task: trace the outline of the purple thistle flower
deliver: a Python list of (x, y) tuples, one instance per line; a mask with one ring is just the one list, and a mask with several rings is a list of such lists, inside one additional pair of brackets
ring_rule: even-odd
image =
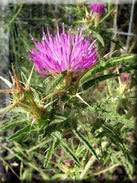
[(90, 7), (91, 11), (95, 13), (102, 14), (104, 13), (105, 9), (105, 5), (103, 4), (97, 3), (93, 3), (95, 4), (91, 4)]
[(82, 31), (75, 34), (71, 33), (70, 31), (66, 33), (64, 30), (64, 26), (62, 31), (61, 34), (57, 28), (57, 33), (54, 35), (50, 34), (48, 30), (48, 32), (47, 36), (43, 31), (43, 37), (41, 41), (37, 41), (33, 39), (35, 46), (31, 51), (29, 55), (30, 58), (34, 64), (35, 68), (36, 71), (41, 75), (45, 76), (51, 73), (52, 74), (59, 73), (65, 71), (75, 72), (89, 68), (95, 64), (97, 59), (97, 54), (95, 46), (95, 41), (91, 43), (90, 38), (88, 37), (84, 38), (82, 35)]

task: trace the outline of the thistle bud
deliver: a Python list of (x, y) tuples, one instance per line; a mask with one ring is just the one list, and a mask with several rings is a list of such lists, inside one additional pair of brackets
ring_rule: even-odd
[(103, 14), (105, 11), (105, 5), (100, 3), (92, 3), (92, 5), (91, 3), (89, 7), (92, 13), (93, 13), (95, 24), (95, 26), (97, 26), (100, 20), (100, 18)]

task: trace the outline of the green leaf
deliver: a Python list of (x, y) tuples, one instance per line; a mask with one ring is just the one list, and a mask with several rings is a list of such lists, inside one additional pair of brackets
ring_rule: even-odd
[(10, 128), (18, 127), (17, 126), (17, 125), (22, 123), (27, 121), (25, 120), (20, 120), (22, 121), (14, 122), (13, 122), (9, 124), (5, 124), (1, 126), (0, 127), (0, 131), (7, 130)]
[(73, 130), (74, 134), (78, 137), (81, 142), (84, 143), (91, 153), (95, 156), (98, 161), (100, 161), (98, 155), (97, 155), (95, 150), (94, 149), (91, 145), (89, 141), (79, 132), (77, 130)]
[(19, 130), (14, 134), (9, 137), (8, 136), (8, 140), (12, 140), (17, 138), (23, 134), (24, 134), (30, 131), (30, 125), (28, 125), (23, 128), (24, 129)]
[(55, 145), (57, 141), (57, 140), (58, 139), (54, 138), (52, 143), (50, 147), (49, 147), (46, 155), (44, 161), (44, 167), (46, 168), (48, 165), (53, 153), (54, 153)]
[(75, 154), (67, 144), (61, 137), (60, 134), (56, 133), (53, 135), (53, 136), (57, 138), (60, 142), (60, 145), (69, 156), (74, 160), (78, 167), (80, 167), (80, 162), (78, 158), (77, 158)]
[(114, 57), (107, 60), (101, 59), (97, 64), (95, 68), (93, 68), (86, 73), (81, 79), (81, 81), (82, 83), (88, 79), (95, 74), (99, 72), (105, 71), (106, 70), (112, 67), (114, 67), (121, 64), (126, 64), (128, 63), (133, 64), (134, 61), (136, 61), (137, 57), (136, 55), (130, 54), (131, 55), (126, 55), (118, 57)]
[(93, 31), (93, 34), (96, 39), (97, 37), (97, 40), (102, 44), (103, 48), (105, 45), (104, 41), (101, 35), (97, 32)]
[(122, 68), (122, 72), (127, 72), (135, 70), (137, 70), (137, 64), (136, 63), (134, 64), (125, 66)]
[(109, 74), (97, 77), (93, 79), (89, 80), (82, 85), (82, 87), (85, 91), (86, 90), (92, 86), (102, 81), (112, 78), (119, 76), (119, 74), (115, 73), (111, 74)]
[(105, 129), (106, 133), (107, 136), (107, 133), (109, 137), (113, 143), (117, 145), (117, 147), (119, 147), (122, 151), (126, 159), (132, 164), (133, 164), (132, 160), (128, 151), (126, 148), (122, 138), (120, 136), (118, 131), (115, 130), (117, 129), (115, 129), (109, 125), (104, 124), (101, 126)]
[(66, 127), (68, 123), (67, 118), (59, 116), (56, 116), (56, 119), (52, 121), (51, 122), (44, 127), (44, 126), (43, 125), (42, 128), (43, 131), (43, 127), (46, 129), (44, 129), (45, 133), (44, 135), (46, 136), (52, 134), (50, 133), (54, 132), (58, 130), (60, 130), (65, 126)]

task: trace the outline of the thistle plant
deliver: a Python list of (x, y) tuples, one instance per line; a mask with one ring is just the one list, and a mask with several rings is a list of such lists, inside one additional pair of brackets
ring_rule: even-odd
[[(36, 179), (37, 183), (41, 179), (81, 179), (85, 178), (95, 180), (98, 175), (103, 174), (111, 177), (116, 167), (123, 166), (131, 179), (133, 176), (133, 159), (131, 145), (133, 139), (130, 134), (133, 130), (133, 114), (130, 110), (133, 106), (132, 102), (134, 85), (130, 85), (136, 66), (136, 55), (132, 54), (120, 54), (119, 50), (115, 50), (113, 54), (107, 50), (106, 36), (109, 40), (107, 29), (102, 33), (102, 28), (101, 23), (105, 6), (94, 5), (90, 11), (93, 19), (95, 14), (99, 13), (100, 21), (97, 27), (93, 24), (88, 26), (86, 30), (83, 30), (84, 25), (81, 23), (82, 30), (75, 30), (75, 26), (79, 26), (78, 23), (67, 30), (64, 25), (60, 30), (58, 25), (53, 34), (49, 31), (43, 31), (42, 39), (38, 40), (32, 37), (31, 45), (27, 44), (29, 52), (24, 65), (20, 68), (20, 72), (16, 73), (15, 69), (12, 70), (12, 83), (1, 77), (0, 78), (8, 84), (9, 88), (6, 92), (10, 93), (10, 104), (4, 109), (0, 109), (0, 113), (3, 115), (7, 112), (12, 111), (11, 116), (4, 119), (4, 123), (0, 127), (0, 131), (5, 131), (10, 128), (14, 129), (13, 133), (6, 137), (3, 137), (7, 144), (2, 145), (0, 149), (9, 151), (10, 155), (2, 160), (6, 167), (11, 169), (17, 166), (20, 172), (17, 176), (22, 180), (31, 180)], [(7, 159), (16, 159), (12, 166), (8, 166)], [(118, 68), (124, 63), (122, 71)], [(74, 6), (74, 12), (77, 13), (78, 9)], [(25, 37), (25, 49), (28, 38)], [(83, 19), (82, 15), (76, 17)], [(105, 49), (105, 53), (99, 53)], [(32, 70), (27, 64), (31, 64)], [(106, 17), (109, 17), (109, 11)], [(0, 91), (5, 93), (5, 90)]]

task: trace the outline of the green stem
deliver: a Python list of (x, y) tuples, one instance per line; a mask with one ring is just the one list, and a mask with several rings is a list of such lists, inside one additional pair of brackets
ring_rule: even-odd
[(94, 175), (99, 175), (107, 172), (108, 171), (112, 170), (113, 169), (118, 166), (120, 166), (120, 164), (118, 163), (116, 164), (115, 164), (105, 169), (93, 174)]
[(5, 30), (6, 32), (9, 28), (9, 27), (19, 14), (21, 12), (23, 5), (22, 3), (20, 6), (20, 7), (16, 13), (12, 18), (8, 24), (6, 26)]
[(109, 15), (116, 9), (114, 8), (105, 16), (104, 17), (99, 23), (98, 26), (104, 22), (105, 20), (106, 19), (111, 16)]

